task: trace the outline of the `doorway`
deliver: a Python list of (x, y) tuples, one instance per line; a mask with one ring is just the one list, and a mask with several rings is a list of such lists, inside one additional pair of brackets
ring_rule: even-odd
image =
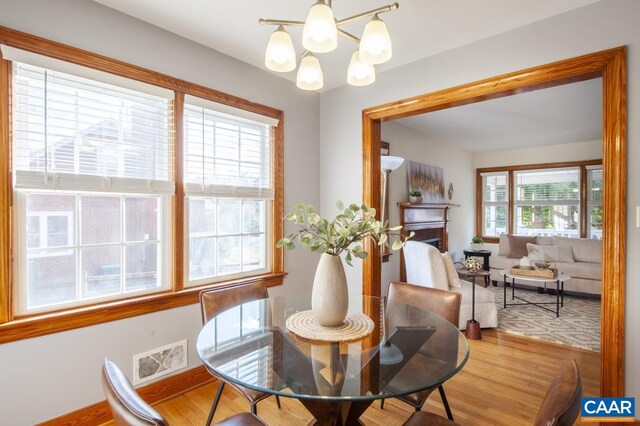
[[(626, 222), (626, 50), (621, 47), (578, 57), (487, 79), (370, 108), (363, 111), (363, 203), (380, 209), (380, 173), (381, 122), (392, 120), (534, 90), (562, 85), (601, 77), (603, 82), (603, 178), (604, 182), (603, 213), (603, 233), (601, 361), (601, 373), (600, 388), (602, 396), (624, 396), (624, 308)], [(376, 253), (365, 260), (363, 267), (363, 293), (367, 295), (380, 296), (381, 258), (371, 242), (366, 248), (370, 253)]]

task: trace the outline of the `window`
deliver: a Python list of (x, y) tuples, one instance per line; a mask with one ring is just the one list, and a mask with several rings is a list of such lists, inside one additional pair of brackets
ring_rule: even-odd
[(218, 112), (214, 103), (188, 96), (185, 102), (185, 128), (184, 151), (185, 165), (186, 215), (189, 219), (189, 228), (186, 251), (189, 265), (185, 282), (189, 285), (196, 285), (203, 282), (264, 271), (268, 264), (266, 246), (272, 245), (268, 238), (267, 228), (270, 221), (267, 204), (275, 195), (271, 175), (271, 127), (268, 122), (259, 122)]
[(538, 170), (514, 171), (515, 221), (515, 235), (555, 235), (578, 238), (580, 233), (579, 222), (580, 171), (578, 167), (555, 170), (548, 169)]
[(482, 179), (482, 222), (483, 230), (482, 235), (499, 235), (506, 232), (507, 228), (508, 206), (508, 174), (504, 172), (486, 173), (481, 175)]
[(6, 220), (0, 222), (4, 242), (0, 264), (0, 330), (0, 343), (22, 339), (196, 303), (202, 287), (259, 281), (268, 286), (281, 284), (284, 274), (283, 251), (272, 244), (283, 236), (283, 193), (283, 132), (281, 111), (208, 88), (26, 34), (2, 29), (0, 68), (0, 184), (13, 187), (13, 193), (0, 196), (0, 206)]
[[(480, 184), (477, 203), (478, 214), (476, 228), (477, 234), (483, 236), (489, 242), (497, 242), (497, 237), (503, 233), (522, 235), (554, 235), (577, 238), (591, 238), (600, 239), (602, 235), (602, 167), (600, 159), (589, 161), (540, 165), (527, 165), (477, 170), (477, 179)], [(586, 198), (582, 199), (584, 193)]]
[(13, 62), (13, 105), (15, 184), (17, 199), (18, 217), (25, 217), (26, 224), (18, 220), (17, 240), (18, 278), (17, 306), (20, 313), (30, 313), (48, 308), (70, 306), (96, 299), (106, 299), (170, 287), (169, 267), (162, 254), (169, 244), (168, 215), (168, 198), (174, 186), (171, 180), (171, 111), (169, 99), (40, 67)]

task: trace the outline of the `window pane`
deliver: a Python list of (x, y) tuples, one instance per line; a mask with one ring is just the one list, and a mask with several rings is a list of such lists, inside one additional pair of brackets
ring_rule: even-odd
[(588, 237), (594, 239), (602, 239), (602, 229), (603, 207), (599, 206), (589, 208), (590, 225), (589, 228), (589, 233)]
[(116, 243), (121, 241), (121, 196), (90, 196), (84, 195), (80, 197), (81, 209), (81, 244), (93, 244)]
[(127, 246), (125, 249), (126, 275), (125, 280), (125, 290), (126, 292), (159, 287), (158, 277), (159, 265), (159, 244), (136, 244), (138, 245)]
[(243, 271), (258, 269), (264, 268), (264, 234), (259, 235), (250, 235), (242, 237), (242, 257), (243, 263), (242, 267)]
[(73, 220), (75, 208), (75, 195), (66, 195), (35, 193), (29, 193), (26, 198), (27, 214), (27, 238), (28, 240), (27, 247), (31, 249), (68, 246), (74, 244), (73, 237)]
[(189, 243), (189, 279), (193, 280), (210, 277), (214, 277), (216, 274), (216, 238), (207, 237), (203, 238), (195, 238), (191, 237)]
[(579, 238), (579, 206), (573, 205), (569, 205), (537, 206), (516, 206), (516, 233), (519, 235), (555, 235)]
[(40, 229), (40, 225), (41, 219), (40, 215), (32, 215), (28, 217), (27, 224), (27, 248), (37, 248), (41, 247)]
[(68, 302), (76, 300), (76, 256), (74, 250), (44, 250), (35, 252), (30, 252), (27, 258), (27, 280), (28, 284), (27, 307), (31, 308)]
[(81, 269), (85, 284), (83, 297), (86, 298), (116, 294), (120, 293), (121, 287), (121, 250), (120, 246), (111, 246), (107, 247), (81, 249)]
[(235, 236), (231, 237), (218, 237), (218, 275), (224, 275), (234, 273), (241, 272), (241, 256), (240, 237)]
[(588, 201), (595, 204), (602, 203), (603, 185), (603, 181), (602, 168), (598, 169), (588, 169)]
[(507, 202), (507, 191), (508, 187), (507, 184), (508, 176), (506, 174), (487, 175), (482, 177), (483, 181), (483, 201), (492, 202)]
[(215, 234), (216, 214), (216, 199), (212, 198), (199, 198), (189, 197), (189, 231), (191, 235), (196, 234), (206, 234), (211, 235)]
[(242, 233), (253, 233), (264, 232), (263, 225), (264, 227), (263, 210), (265, 201), (251, 200), (243, 200), (243, 226)]
[(160, 197), (125, 197), (125, 207), (126, 239), (127, 242), (139, 241), (158, 240), (158, 227), (160, 204)]
[(70, 226), (69, 222), (70, 216), (50, 215), (47, 218), (47, 247), (61, 247), (69, 245), (69, 230)]
[(485, 206), (483, 210), (483, 235), (488, 236), (499, 236), (500, 234), (507, 233), (507, 206)]
[(241, 230), (241, 224), (240, 220), (241, 214), (241, 200), (231, 199), (222, 199), (218, 199), (218, 235), (240, 234)]

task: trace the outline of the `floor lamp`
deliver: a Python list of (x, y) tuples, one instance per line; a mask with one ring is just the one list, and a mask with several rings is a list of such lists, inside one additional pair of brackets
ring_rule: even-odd
[(391, 172), (399, 167), (403, 164), (404, 160), (403, 158), (395, 156), (385, 156), (381, 156), (381, 167), (383, 175), (382, 205), (382, 209), (381, 220), (383, 224), (388, 219), (387, 204), (387, 199), (389, 191), (389, 183), (388, 179)]

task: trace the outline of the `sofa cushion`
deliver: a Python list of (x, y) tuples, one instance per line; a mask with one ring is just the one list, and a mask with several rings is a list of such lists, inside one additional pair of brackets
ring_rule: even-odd
[(527, 257), (532, 261), (557, 262), (574, 262), (572, 251), (572, 247), (568, 245), (540, 245), (527, 243), (527, 249), (528, 253)]
[(448, 251), (442, 254), (442, 259), (443, 259), (447, 275), (449, 287), (457, 288), (461, 286), (459, 277), (451, 255)]
[(509, 253), (509, 242), (507, 234), (501, 234), (499, 238), (498, 256), (507, 256)]
[(602, 240), (585, 239), (558, 237), (554, 237), (554, 245), (570, 245), (572, 248), (574, 260), (577, 262), (602, 263)]
[(509, 245), (509, 252), (507, 257), (512, 258), (521, 258), (527, 256), (527, 243), (536, 244), (536, 237), (520, 236), (512, 235), (508, 235)]
[(505, 256), (490, 256), (490, 267), (497, 269), (510, 269), (511, 267), (519, 264), (519, 259), (512, 259)]
[(541, 245), (552, 245), (553, 243), (553, 237), (551, 236), (536, 236), (536, 244)]
[(572, 277), (577, 278), (596, 280), (601, 280), (602, 272), (602, 264), (598, 263), (578, 262), (572, 263), (557, 262), (553, 266), (557, 267), (558, 271)]

